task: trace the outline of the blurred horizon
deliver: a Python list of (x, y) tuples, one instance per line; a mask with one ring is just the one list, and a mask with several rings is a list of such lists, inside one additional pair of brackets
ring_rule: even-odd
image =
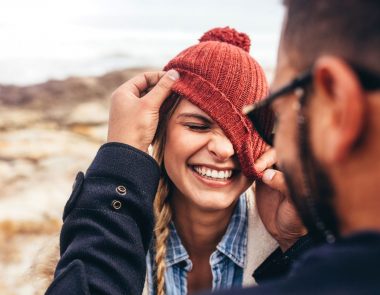
[(141, 67), (161, 68), (173, 57), (187, 47), (197, 43), (202, 34), (212, 28), (230, 26), (249, 35), (252, 41), (251, 55), (257, 59), (268, 73), (272, 71), (275, 64), (277, 47), (283, 13), (283, 8), (280, 0), (254, 1), (245, 1), (241, 0), (231, 1), (221, 0), (181, 2), (170, 0), (156, 2), (152, 0), (129, 1), (115, 0), (73, 0), (59, 1), (37, 0), (32, 1), (20, 0), (0, 0), (0, 37), (2, 45), (0, 49), (0, 84), (12, 84), (21, 86), (39, 83), (52, 79), (64, 79), (70, 76), (98, 76), (114, 70)]

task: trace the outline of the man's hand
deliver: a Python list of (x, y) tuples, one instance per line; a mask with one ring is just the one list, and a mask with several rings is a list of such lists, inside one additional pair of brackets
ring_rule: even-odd
[(256, 186), (256, 202), (260, 216), (267, 230), (278, 242), (283, 252), (284, 252), (289, 248), (301, 237), (307, 233), (307, 231), (298, 215), (293, 203), (290, 199), (288, 190), (285, 181), (283, 173), (277, 170), (271, 168), (276, 162), (276, 154), (274, 149), (269, 149), (255, 162), (255, 168), (259, 171), (264, 171), (262, 181), (257, 181)]
[(180, 77), (176, 70), (171, 70), (166, 73), (162, 71), (143, 73), (133, 78), (122, 85), (112, 94), (109, 122), (108, 138), (107, 142), (121, 142), (132, 146), (145, 152), (147, 152), (156, 132), (159, 116), (159, 110), (162, 103), (171, 93), (171, 88), (176, 80)]

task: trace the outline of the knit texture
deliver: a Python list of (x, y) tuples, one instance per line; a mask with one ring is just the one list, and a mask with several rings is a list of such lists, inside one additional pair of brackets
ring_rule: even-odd
[[(187, 99), (206, 113), (219, 125), (231, 142), (236, 153), (244, 174), (251, 179), (261, 178), (261, 174), (255, 171), (253, 163), (264, 152), (265, 143), (254, 129), (251, 123), (242, 112), (244, 106), (262, 99), (268, 94), (268, 85), (263, 70), (256, 60), (249, 55), (250, 41), (249, 36), (227, 27), (214, 29), (204, 34), (199, 43), (183, 51), (169, 62), (163, 69), (167, 70), (174, 69), (180, 73), (180, 79), (174, 84), (172, 91)], [(268, 132), (272, 129), (273, 117), (269, 114), (263, 117), (264, 123)]]

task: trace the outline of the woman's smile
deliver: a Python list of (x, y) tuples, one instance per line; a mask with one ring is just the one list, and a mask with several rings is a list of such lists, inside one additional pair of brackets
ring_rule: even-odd
[(235, 174), (236, 176), (237, 171), (232, 169), (211, 167), (207, 165), (188, 165), (189, 168), (198, 180), (207, 185), (213, 187), (223, 187), (229, 185), (233, 180)]
[(194, 165), (192, 166), (191, 166), (198, 174), (204, 177), (206, 177), (218, 180), (226, 180), (232, 177), (233, 171), (232, 169), (214, 169), (205, 165)]
[(193, 168), (190, 168), (194, 176), (204, 184), (210, 187), (217, 188), (225, 187), (226, 186), (230, 184), (231, 184), (232, 180), (230, 176), (230, 178), (221, 178), (204, 175), (201, 174)]

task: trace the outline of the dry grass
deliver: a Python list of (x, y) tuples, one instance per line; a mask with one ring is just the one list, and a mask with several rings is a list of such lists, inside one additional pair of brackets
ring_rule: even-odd
[[(37, 221), (17, 220), (7, 220), (0, 222), (0, 262), (3, 274), (7, 274), (7, 277), (0, 275), (0, 294), (4, 295), (23, 294), (43, 294), (50, 282), (53, 276), (55, 267), (59, 256), (59, 245), (58, 241), (61, 222), (59, 219), (46, 218), (46, 219)], [(15, 286), (29, 286), (25, 292), (21, 292), (10, 287)], [(15, 272), (15, 268), (22, 270)]]
[(62, 224), (60, 220), (56, 219), (46, 219), (48, 220), (36, 221), (25, 221), (23, 220), (19, 221), (7, 220), (0, 222), (0, 261), (4, 264), (16, 262), (20, 259), (20, 249), (23, 245), (15, 244), (15, 238), (21, 235), (50, 235), (54, 234), (58, 232)]

